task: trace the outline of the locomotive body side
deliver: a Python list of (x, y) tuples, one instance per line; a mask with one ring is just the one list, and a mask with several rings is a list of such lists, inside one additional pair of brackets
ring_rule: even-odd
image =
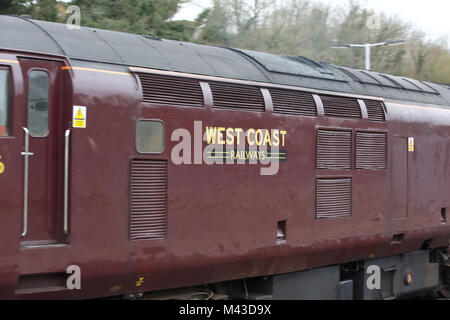
[[(389, 261), (390, 257), (408, 257), (418, 251), (422, 255), (448, 247), (450, 234), (447, 213), (450, 207), (450, 110), (449, 106), (318, 89), (311, 89), (169, 71), (130, 68), (126, 65), (84, 61), (62, 56), (8, 49), (0, 51), (0, 69), (8, 70), (9, 98), (8, 134), (0, 138), (0, 159), (5, 169), (0, 178), (2, 232), (0, 244), (0, 298), (92, 298), (162, 290), (245, 279), (281, 275), (331, 266), (337, 275), (336, 287), (341, 283), (343, 265), (360, 261)], [(261, 175), (262, 164), (241, 163), (207, 164), (202, 153), (208, 148), (207, 128), (223, 128), (225, 142), (228, 128), (252, 131), (254, 139), (257, 130), (277, 131), (281, 154), (285, 154), (275, 175)], [(33, 70), (46, 72), (50, 79), (48, 104), (49, 134), (35, 137), (22, 128), (29, 128), (31, 74)], [(212, 88), (216, 82), (259, 91), (263, 108), (258, 110), (217, 107), (218, 96)], [(279, 114), (272, 92), (275, 88), (286, 96), (293, 91), (305, 92), (314, 96), (314, 115)], [(160, 76), (153, 93), (163, 100), (178, 90), (193, 95), (191, 91), (180, 85), (180, 79), (192, 79), (200, 93), (201, 105), (195, 106), (188, 100), (174, 103), (147, 101), (148, 88), (140, 73)], [(139, 153), (137, 127), (142, 120), (162, 123), (161, 152)], [(421, 264), (419, 256), (404, 263), (418, 276), (417, 290), (438, 287), (438, 260)], [(358, 102), (359, 117), (335, 117), (327, 115), (323, 105), (328, 97), (346, 97)], [(69, 290), (66, 285), (67, 269), (72, 264), (81, 268), (82, 290)], [(384, 121), (370, 120), (369, 103), (382, 103)], [(238, 97), (244, 106), (251, 97), (237, 91), (228, 98)], [(43, 172), (52, 181), (43, 185), (37, 183)], [(183, 157), (184, 163), (176, 165), (173, 155)], [(190, 139), (181, 141), (179, 129)], [(186, 145), (181, 154), (177, 151), (183, 141)], [(142, 229), (152, 236), (140, 238)], [(142, 201), (140, 191), (151, 196)], [(28, 154), (28, 184), (25, 160)], [(396, 288), (398, 294), (409, 290)]]

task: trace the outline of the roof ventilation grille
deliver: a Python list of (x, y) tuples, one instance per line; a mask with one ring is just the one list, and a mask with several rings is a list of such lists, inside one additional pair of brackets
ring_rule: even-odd
[(381, 122), (385, 122), (385, 115), (383, 102), (379, 101), (371, 100), (364, 100), (368, 113), (368, 118), (370, 121)]
[(204, 107), (204, 102), (203, 93), (198, 80), (187, 78), (145, 73), (137, 73), (142, 86), (143, 96), (143, 102), (152, 104), (191, 107)]
[(325, 116), (333, 117), (352, 118), (362, 118), (361, 110), (358, 102), (356, 98), (343, 97), (335, 96), (321, 95), (320, 97), (324, 106)]
[(255, 86), (243, 85), (231, 83), (213, 82), (209, 83), (213, 96), (214, 104), (214, 108), (221, 109), (230, 109), (250, 111), (263, 112), (265, 111), (265, 103), (260, 88)]
[(307, 116), (317, 116), (317, 110), (315, 101), (311, 93), (290, 90), (270, 89), (270, 93), (272, 98), (273, 104), (274, 113)]

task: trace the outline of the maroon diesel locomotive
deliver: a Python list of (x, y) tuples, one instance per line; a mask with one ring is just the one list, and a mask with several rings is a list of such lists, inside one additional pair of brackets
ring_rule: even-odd
[(0, 299), (60, 298), (69, 299), (124, 296), (135, 297), (147, 293), (149, 297), (165, 298), (260, 299), (387, 299), (436, 292), (448, 295), (450, 222), (450, 86), (316, 62), (305, 58), (194, 44), (88, 28), (69, 29), (66, 25), (10, 16), (0, 16), (0, 283)]

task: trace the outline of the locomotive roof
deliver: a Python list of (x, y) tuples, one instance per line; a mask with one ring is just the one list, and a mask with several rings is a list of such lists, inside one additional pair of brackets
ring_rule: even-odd
[(302, 87), (316, 89), (381, 97), (399, 101), (407, 101), (446, 106), (450, 106), (450, 90), (449, 86), (368, 71), (322, 63), (318, 63), (303, 57), (276, 55), (239, 49), (212, 46), (162, 39), (152, 37), (84, 27), (70, 30), (65, 24), (47, 22), (21, 17), (0, 15), (0, 48), (6, 49), (66, 56), (75, 65), (79, 63), (85, 64), (103, 63), (125, 67), (132, 66), (211, 76)]

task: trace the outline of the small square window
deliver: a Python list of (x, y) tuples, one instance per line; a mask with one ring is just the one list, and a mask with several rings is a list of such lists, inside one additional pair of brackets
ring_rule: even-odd
[(138, 120), (136, 128), (136, 146), (137, 152), (142, 153), (162, 153), (164, 149), (164, 127), (162, 122), (153, 120)]

